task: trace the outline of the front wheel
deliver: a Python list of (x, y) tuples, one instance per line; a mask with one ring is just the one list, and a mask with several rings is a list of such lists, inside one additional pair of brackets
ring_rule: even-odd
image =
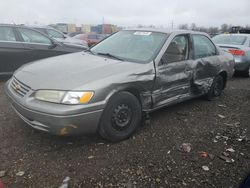
[(211, 100), (217, 97), (221, 96), (222, 92), (224, 88), (224, 81), (222, 76), (221, 75), (217, 75), (214, 79), (210, 89), (209, 90), (205, 97), (207, 98), (205, 99)]
[(140, 125), (141, 122), (142, 112), (140, 103), (136, 97), (132, 94), (128, 92), (120, 92), (112, 96), (107, 105), (103, 113), (102, 117), (100, 121), (98, 132), (103, 138), (108, 140), (114, 142), (120, 141), (125, 139), (132, 135), (137, 129)]

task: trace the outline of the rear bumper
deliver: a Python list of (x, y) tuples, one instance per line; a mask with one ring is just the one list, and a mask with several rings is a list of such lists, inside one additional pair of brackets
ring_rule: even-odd
[(103, 109), (94, 110), (81, 113), (72, 114), (72, 113), (60, 115), (53, 114), (41, 112), (29, 108), (19, 103), (17, 99), (15, 99), (15, 95), (13, 95), (6, 85), (5, 90), (6, 94), (10, 100), (15, 111), (20, 118), (29, 125), (34, 128), (42, 131), (57, 135), (68, 135), (89, 134), (97, 132), (99, 121), (103, 111)]
[(249, 69), (250, 63), (250, 62), (236, 62), (234, 67), (235, 69), (235, 71), (244, 71)]

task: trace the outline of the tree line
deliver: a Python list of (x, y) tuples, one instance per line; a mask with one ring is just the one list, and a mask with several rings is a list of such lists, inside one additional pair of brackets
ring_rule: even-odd
[[(186, 24), (182, 24), (178, 26), (178, 29), (192, 30), (197, 31), (205, 32), (210, 34), (227, 33), (231, 31), (232, 27), (236, 26), (235, 25), (227, 24), (225, 23), (223, 24), (219, 27), (200, 27), (198, 26), (194, 23), (190, 24), (192, 25)], [(250, 29), (250, 25), (240, 26), (237, 25), (237, 27), (241, 27), (248, 28)]]

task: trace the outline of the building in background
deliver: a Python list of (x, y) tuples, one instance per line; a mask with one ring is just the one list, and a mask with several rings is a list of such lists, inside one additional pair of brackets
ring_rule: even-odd
[(95, 26), (91, 26), (91, 33), (101, 34), (102, 32), (102, 25), (99, 25)]
[(59, 30), (64, 33), (81, 32), (85, 33), (104, 34), (111, 34), (120, 30), (122, 29), (120, 28), (119, 28), (115, 25), (109, 24), (105, 24), (93, 25), (95, 26), (88, 24), (82, 24), (81, 27), (77, 27), (76, 24), (62, 23), (56, 23), (58, 24), (54, 24), (48, 25), (52, 27), (53, 27), (58, 30)]
[(76, 24), (67, 24), (67, 33), (76, 32)]
[(68, 33), (75, 32), (77, 31), (76, 26), (76, 24), (61, 23), (56, 23), (58, 24), (54, 24), (48, 25), (64, 33)]
[(82, 32), (87, 33), (91, 33), (91, 25), (89, 24), (82, 24), (81, 29)]
[(112, 25), (111, 27), (112, 31), (112, 33), (114, 33), (122, 29), (120, 27), (119, 29), (116, 25)]
[(102, 34), (111, 34), (112, 32), (112, 25), (110, 24), (103, 24), (102, 27)]
[(82, 28), (80, 27), (76, 27), (76, 32), (81, 32), (82, 30)]

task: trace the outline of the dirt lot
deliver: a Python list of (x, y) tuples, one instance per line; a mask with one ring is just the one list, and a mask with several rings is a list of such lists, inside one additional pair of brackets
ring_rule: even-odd
[[(70, 138), (57, 137), (36, 131), (29, 127), (18, 118), (10, 106), (3, 92), (4, 82), (0, 83), (0, 171), (6, 171), (1, 179), (7, 187), (48, 187), (59, 187), (67, 176), (71, 178), (69, 182), (69, 188), (74, 187), (229, 187), (238, 187), (243, 178), (250, 172), (250, 130), (249, 126), (250, 114), (250, 79), (237, 77), (230, 81), (222, 97), (215, 101), (206, 101), (202, 99), (197, 99), (163, 109), (151, 114), (151, 123), (145, 126), (131, 138), (123, 142), (112, 144), (106, 142), (97, 136)], [(179, 147), (184, 143), (191, 143), (191, 152), (185, 152)], [(228, 154), (228, 163), (218, 156), (224, 158)], [(208, 152), (209, 156), (205, 153), (201, 156), (201, 151)], [(230, 148), (234, 150), (225, 151)]]

